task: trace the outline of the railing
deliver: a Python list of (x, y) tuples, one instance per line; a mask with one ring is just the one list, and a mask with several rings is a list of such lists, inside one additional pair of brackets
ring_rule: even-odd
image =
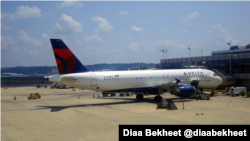
[(213, 73), (214, 72), (224, 80), (222, 81), (228, 81), (226, 82), (231, 81), (235, 81), (234, 77), (230, 76), (226, 76), (225, 74), (220, 71), (216, 69), (212, 69)]

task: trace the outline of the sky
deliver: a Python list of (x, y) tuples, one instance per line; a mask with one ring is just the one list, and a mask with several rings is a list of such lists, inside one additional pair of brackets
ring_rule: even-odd
[[(250, 44), (250, 7), (249, 9), (250, 1), (208, 1), (204, 2), (200, 1), (118, 1), (1, 1), (1, 67), (28, 66), (56, 66), (55, 60), (49, 38), (55, 38), (62, 39), (65, 43), (82, 63), (84, 65), (89, 65), (103, 63), (133, 63), (137, 62), (152, 63), (160, 63), (160, 59), (165, 58), (176, 58), (189, 57), (189, 52), (188, 47), (191, 47), (191, 56), (210, 56), (212, 51), (229, 50), (228, 42), (232, 41), (231, 45), (239, 45)], [(164, 53), (161, 52), (162, 49), (169, 51)]]

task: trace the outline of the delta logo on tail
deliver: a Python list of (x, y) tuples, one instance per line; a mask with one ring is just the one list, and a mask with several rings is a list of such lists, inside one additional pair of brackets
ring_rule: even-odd
[(184, 71), (184, 75), (188, 75), (185, 73)]
[(76, 57), (71, 51), (64, 43), (62, 40), (58, 39), (51, 39), (50, 38), (53, 49), (56, 61), (58, 68), (59, 74), (76, 73), (83, 72), (87, 72), (90, 71), (86, 69)]

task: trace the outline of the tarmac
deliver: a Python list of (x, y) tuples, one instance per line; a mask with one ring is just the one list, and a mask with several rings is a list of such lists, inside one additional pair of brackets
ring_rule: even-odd
[[(250, 125), (250, 98), (245, 96), (229, 97), (222, 94), (216, 94), (208, 100), (182, 99), (168, 93), (164, 93), (162, 97), (168, 100), (172, 100), (177, 108), (176, 110), (156, 109), (158, 104), (153, 101), (154, 95), (144, 96), (144, 100), (136, 100), (135, 95), (122, 97), (117, 94), (115, 97), (103, 97), (100, 93), (88, 90), (83, 90), (75, 89), (75, 92), (70, 89), (57, 89), (29, 87), (17, 87), (16, 89), (11, 87), (7, 89), (1, 88), (1, 141), (8, 141), (67, 141), (71, 140), (80, 141), (117, 141), (119, 137), (119, 125), (207, 125)], [(41, 99), (36, 99), (28, 100), (29, 93), (38, 93), (41, 95)], [(13, 99), (15, 95), (17, 100)]]

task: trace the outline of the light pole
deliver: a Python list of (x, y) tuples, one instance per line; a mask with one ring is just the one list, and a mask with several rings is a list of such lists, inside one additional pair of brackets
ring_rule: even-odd
[(160, 51), (163, 52), (163, 67), (164, 65), (164, 54), (165, 50), (164, 49)]
[(201, 56), (203, 56), (203, 49), (199, 52), (201, 52)]
[(167, 55), (168, 51), (166, 48), (166, 58), (167, 60)]
[(188, 46), (189, 52), (189, 57), (192, 55), (190, 54), (191, 48), (191, 44), (189, 48)]
[(230, 52), (231, 46), (231, 41), (230, 39), (230, 43), (226, 43), (229, 45), (230, 57), (230, 74), (232, 77), (231, 72), (231, 50)]
[(230, 43), (226, 43), (229, 45), (229, 51), (231, 47), (231, 41), (230, 39)]
[(190, 54), (191, 50), (191, 44), (189, 48), (188, 46), (189, 52), (189, 65), (190, 67), (191, 57), (190, 59), (191, 56), (191, 52)]

